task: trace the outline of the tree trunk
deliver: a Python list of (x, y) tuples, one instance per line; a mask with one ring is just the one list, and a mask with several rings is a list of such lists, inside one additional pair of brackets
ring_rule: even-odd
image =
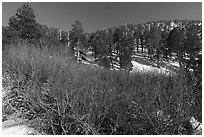
[(149, 45), (148, 50), (148, 56), (151, 60), (152, 58), (152, 49), (151, 45)]
[(157, 67), (160, 68), (160, 62), (159, 64), (160, 56), (160, 50), (158, 48), (156, 52), (157, 52)]
[(177, 53), (178, 57), (179, 67), (180, 65), (180, 70), (184, 70), (185, 68), (183, 62), (182, 54), (181, 53)]
[(141, 52), (143, 55), (143, 39), (141, 39), (141, 50), (142, 48)]
[(139, 53), (139, 43), (137, 43), (137, 53)]

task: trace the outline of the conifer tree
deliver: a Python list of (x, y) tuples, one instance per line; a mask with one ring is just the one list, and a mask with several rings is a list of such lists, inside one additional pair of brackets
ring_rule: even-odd
[(9, 19), (9, 26), (13, 28), (14, 29), (18, 32), (21, 39), (39, 39), (41, 36), (35, 17), (35, 15), (34, 11), (29, 3), (26, 3), (20, 8), (16, 11), (16, 14)]
[(78, 20), (77, 19), (73, 25), (72, 26), (72, 30), (68, 33), (70, 34), (69, 36), (71, 49), (74, 54), (74, 48), (78, 46), (79, 47), (83, 47), (84, 45), (82, 43), (83, 40), (81, 40), (85, 37), (81, 36), (84, 34), (84, 30), (83, 30), (81, 22)]

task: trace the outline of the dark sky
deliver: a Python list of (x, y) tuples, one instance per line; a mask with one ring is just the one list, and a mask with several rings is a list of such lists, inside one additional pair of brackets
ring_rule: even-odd
[[(89, 32), (93, 32), (100, 29), (106, 28), (123, 24), (124, 22), (137, 24), (138, 23), (143, 23), (149, 21), (153, 21), (165, 19), (167, 20), (174, 19), (193, 19), (198, 20), (196, 19), (202, 20), (202, 2), (185, 2), (187, 3), (181, 2), (161, 2), (163, 3), (155, 2), (111, 2), (83, 2), (79, 2), (75, 3), (71, 2), (43, 2), (45, 3), (39, 2), (30, 3), (35, 12), (36, 18), (39, 23), (46, 25), (50, 27), (58, 28), (62, 28), (64, 30), (71, 30), (71, 26), (77, 18), (82, 24), (85, 31)], [(2, 2), (2, 25), (7, 25), (10, 17), (14, 15), (17, 9), (21, 7), (24, 3), (8, 2)]]

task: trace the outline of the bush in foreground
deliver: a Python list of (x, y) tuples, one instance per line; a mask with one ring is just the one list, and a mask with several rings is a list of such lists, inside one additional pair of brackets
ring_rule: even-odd
[(152, 134), (193, 134), (193, 129), (189, 122), (191, 115), (191, 108), (194, 103), (193, 94), (195, 83), (187, 79), (185, 75), (168, 76), (148, 74), (142, 74), (138, 73), (131, 75), (125, 71), (113, 71), (97, 68), (92, 68), (86, 65), (76, 63), (59, 55), (54, 55), (50, 56), (46, 51), (36, 49), (29, 45), (22, 45), (10, 48), (6, 56), (3, 56), (3, 73), (8, 75), (12, 81), (10, 85), (9, 93), (4, 98), (3, 113), (6, 115), (10, 113), (14, 113), (26, 120), (41, 133), (50, 134), (107, 134)]

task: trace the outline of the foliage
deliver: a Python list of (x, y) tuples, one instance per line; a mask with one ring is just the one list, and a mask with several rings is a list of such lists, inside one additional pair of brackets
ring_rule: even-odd
[(2, 43), (3, 47), (5, 44), (9, 44), (18, 42), (19, 38), (17, 31), (16, 31), (10, 27), (8, 26), (2, 26)]
[(73, 50), (74, 53), (74, 48), (77, 47), (78, 47), (86, 49), (87, 43), (88, 45), (87, 33), (85, 33), (82, 27), (82, 25), (80, 21), (78, 20), (77, 19), (73, 25), (72, 26), (72, 30), (69, 32), (70, 36), (69, 34), (70, 45)]
[(177, 27), (173, 29), (170, 33), (167, 41), (168, 45), (169, 49), (170, 47), (171, 52), (172, 52), (176, 53), (178, 58), (177, 58), (180, 64), (181, 65), (182, 65), (181, 63), (184, 61), (182, 60), (184, 55), (185, 49), (184, 45), (185, 37), (185, 33), (183, 28)]
[(12, 16), (9, 20), (9, 26), (11, 27), (19, 33), (20, 38), (25, 39), (37, 39), (41, 37), (41, 35), (35, 19), (35, 15), (33, 10), (30, 4), (28, 3), (27, 3), (22, 6), (22, 7), (17, 10), (16, 15)]

